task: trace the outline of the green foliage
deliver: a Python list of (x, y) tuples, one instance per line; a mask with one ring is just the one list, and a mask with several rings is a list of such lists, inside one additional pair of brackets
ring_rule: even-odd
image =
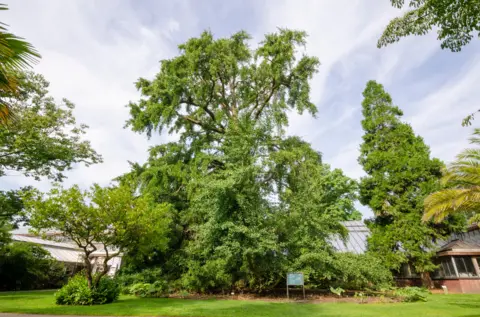
[[(433, 29), (437, 29), (438, 39), (442, 41), (441, 45), (442, 49), (448, 48), (453, 52), (458, 52), (473, 39), (476, 35), (480, 34), (480, 2), (476, 0), (408, 0), (411, 10), (407, 11), (403, 16), (393, 19), (386, 28), (378, 43), (378, 47), (382, 47), (400, 40), (400, 38), (412, 35), (424, 35)], [(405, 4), (405, 0), (391, 0), (393, 7), (402, 8)]]
[[(480, 181), (480, 149), (476, 148), (471, 148), (463, 151), (458, 155), (455, 161), (449, 164), (443, 172), (442, 183), (446, 188), (432, 194), (424, 200), (425, 212), (423, 219), (425, 221), (432, 219), (437, 223), (441, 222), (446, 218), (452, 215), (463, 214), (470, 218), (469, 223), (478, 223), (480, 220), (480, 201), (479, 197)], [(475, 129), (470, 142), (476, 145), (480, 145), (480, 129)]]
[(399, 269), (400, 265), (409, 261), (414, 265), (417, 272), (425, 272), (432, 271), (435, 267), (432, 262), (433, 248), (432, 242), (448, 233), (455, 223), (452, 220), (451, 225), (437, 226), (427, 223), (422, 223), (423, 205), (423, 199), (430, 193), (438, 189), (441, 173), (442, 163), (437, 159), (431, 159), (429, 148), (423, 141), (421, 137), (415, 135), (410, 125), (400, 121), (403, 112), (397, 107), (393, 105), (390, 95), (384, 91), (383, 86), (373, 81), (369, 81), (363, 94), (365, 99), (362, 103), (364, 118), (361, 125), (365, 131), (359, 161), (368, 176), (361, 178), (360, 187), (360, 202), (373, 210), (375, 217), (371, 224), (372, 235), (369, 239), (369, 250), (379, 256), (390, 269)]
[(420, 301), (423, 302), (427, 302), (427, 297), (430, 293), (426, 288), (412, 287), (406, 287), (402, 288), (399, 288), (394, 291), (394, 296), (401, 298), (403, 302), (416, 302)]
[[(166, 233), (170, 220), (165, 216), (169, 208), (168, 204), (154, 204), (148, 195), (136, 196), (131, 188), (124, 186), (103, 188), (97, 185), (93, 185), (90, 190), (81, 190), (76, 186), (66, 189), (54, 187), (46, 196), (38, 191), (31, 191), (25, 197), (25, 207), (31, 226), (40, 233), (50, 230), (60, 231), (74, 242), (84, 251), (86, 274), (89, 286), (93, 288), (97, 287), (102, 276), (108, 272), (108, 261), (121, 253), (134, 249), (138, 252), (147, 253), (153, 248), (166, 248)], [(92, 274), (92, 265), (88, 259), (92, 253), (96, 251), (98, 243), (102, 245), (104, 254), (102, 272), (95, 277)]]
[(169, 292), (168, 284), (164, 281), (159, 280), (152, 283), (138, 283), (131, 285), (128, 289), (128, 294), (129, 294), (141, 297), (157, 297), (155, 298), (163, 297), (167, 297)]
[[(0, 125), (12, 124), (17, 114), (12, 110), (10, 102), (4, 96), (10, 94), (18, 94), (22, 89), (18, 76), (19, 72), (31, 67), (41, 56), (29, 42), (7, 31), (7, 24), (0, 23)], [(4, 4), (0, 4), (0, 11), (8, 10), (8, 7)]]
[(330, 292), (340, 297), (341, 297), (341, 296), (345, 291), (345, 290), (339, 287), (336, 288), (330, 287)]
[(170, 227), (168, 250), (156, 250), (147, 256), (139, 257), (133, 252), (126, 253), (128, 267), (162, 266), (166, 278), (191, 291), (227, 290), (237, 288), (261, 291), (282, 284), (287, 270), (303, 270), (308, 278), (320, 280), (327, 278), (332, 272), (323, 270), (332, 259), (334, 251), (327, 239), (331, 233), (346, 234), (339, 221), (360, 218), (353, 205), (357, 184), (338, 170), (333, 170), (321, 161), (321, 155), (298, 137), (286, 137), (287, 111), (316, 113), (317, 109), (309, 98), (309, 83), (319, 64), (317, 58), (301, 55), (298, 47), (305, 44), (306, 33), (282, 29), (276, 33), (268, 34), (256, 49), (248, 47), (249, 36), (244, 32), (235, 33), (231, 38), (214, 39), (211, 33), (207, 32), (180, 45), (180, 56), (162, 61), (160, 71), (153, 80), (141, 79), (136, 84), (143, 97), (138, 103), (130, 103), (131, 119), (126, 123), (135, 131), (148, 133), (167, 131), (180, 134), (179, 141), (152, 147), (146, 165), (132, 164), (132, 172), (119, 177), (120, 183), (135, 186), (143, 194), (151, 195), (159, 203), (170, 203), (175, 209), (169, 209)]
[(93, 305), (110, 303), (118, 299), (120, 292), (119, 288), (115, 281), (108, 277), (102, 277), (96, 287), (90, 288), (87, 280), (83, 274), (78, 274), (69, 279), (68, 283), (55, 293), (56, 304), (61, 305)]
[(23, 289), (35, 289), (56, 288), (62, 285), (65, 279), (65, 270), (62, 264), (51, 257), (49, 253), (40, 246), (34, 244), (22, 242), (13, 242), (5, 246), (0, 253), (0, 288), (4, 288), (8, 290), (14, 290), (18, 288)]
[(6, 171), (16, 171), (38, 179), (43, 176), (57, 180), (61, 180), (65, 177), (64, 172), (72, 168), (75, 164), (82, 163), (88, 166), (100, 162), (101, 158), (91, 147), (88, 141), (82, 140), (82, 136), (88, 127), (83, 124), (77, 124), (73, 114), (74, 104), (64, 98), (62, 103), (56, 102), (48, 93), (47, 89), (49, 84), (42, 76), (24, 72), (21, 76), (22, 93), (15, 95), (10, 95), (11, 110), (16, 114), (15, 124), (9, 125), (0, 125), (0, 176), (8, 175)]
[(393, 278), (389, 269), (376, 257), (370, 254), (339, 253), (335, 255), (335, 260), (333, 263), (333, 274), (331, 280), (327, 283), (333, 287), (339, 287), (350, 290), (381, 290), (390, 287), (393, 283)]

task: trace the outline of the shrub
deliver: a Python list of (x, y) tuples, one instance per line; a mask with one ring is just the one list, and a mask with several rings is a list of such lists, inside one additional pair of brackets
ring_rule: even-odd
[(18, 287), (22, 289), (34, 289), (57, 288), (63, 285), (66, 279), (66, 272), (63, 264), (52, 258), (48, 251), (37, 245), (31, 243), (21, 242), (14, 242), (5, 246), (0, 255), (0, 284), (6, 288), (12, 290)]
[(427, 289), (423, 288), (415, 287), (406, 287), (404, 288), (399, 288), (394, 291), (394, 296), (401, 298), (403, 302), (415, 302), (420, 301), (425, 302), (427, 301), (427, 297), (430, 293)]
[(97, 288), (89, 289), (87, 279), (81, 274), (77, 274), (69, 280), (67, 284), (57, 291), (55, 295), (57, 304), (62, 305), (90, 305), (110, 303), (118, 299), (120, 290), (117, 283), (109, 277), (102, 277)]
[(335, 259), (333, 263), (333, 273), (328, 286), (335, 287), (340, 287), (349, 290), (379, 290), (391, 287), (393, 282), (393, 277), (390, 271), (382, 264), (380, 260), (373, 256), (368, 254), (339, 253), (335, 255)]
[(115, 279), (121, 288), (122, 294), (130, 294), (130, 287), (135, 284), (147, 283), (151, 284), (159, 280), (163, 280), (162, 271), (160, 268), (148, 268), (150, 269), (145, 269), (139, 272), (133, 273), (126, 273), (122, 271), (117, 275)]
[(142, 297), (163, 297), (168, 296), (169, 291), (167, 283), (163, 281), (156, 281), (153, 283), (138, 283), (134, 284), (129, 287), (129, 294)]

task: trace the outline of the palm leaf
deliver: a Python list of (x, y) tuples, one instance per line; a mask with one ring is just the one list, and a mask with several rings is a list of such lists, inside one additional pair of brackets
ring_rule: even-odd
[[(38, 61), (41, 56), (30, 43), (26, 42), (23, 38), (18, 37), (7, 31), (7, 25), (0, 22), (0, 90), (1, 96), (10, 95), (10, 96), (18, 94), (19, 90), (20, 90), (18, 81), (17, 74), (25, 69), (30, 67)], [(10, 104), (4, 98), (0, 97), (0, 124), (6, 125), (14, 116)], [(8, 10), (7, 6), (3, 4), (0, 4), (0, 10)]]
[[(479, 217), (480, 207), (480, 149), (474, 149), (470, 148), (463, 151), (457, 156), (455, 161), (450, 164), (443, 170), (444, 175), (441, 182), (447, 189), (442, 190), (432, 194), (427, 197), (424, 202), (425, 211), (422, 220), (427, 221), (432, 219), (437, 223), (442, 221), (451, 214), (458, 213), (474, 214), (470, 221), (474, 221)], [(480, 129), (475, 129), (472, 137), (470, 140), (472, 144), (480, 144)]]

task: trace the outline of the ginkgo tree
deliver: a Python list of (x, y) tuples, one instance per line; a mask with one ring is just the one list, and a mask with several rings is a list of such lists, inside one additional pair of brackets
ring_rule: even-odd
[[(66, 189), (56, 186), (47, 195), (35, 190), (25, 193), (24, 200), (25, 211), (30, 220), (30, 225), (37, 234), (43, 234), (51, 230), (59, 231), (74, 242), (83, 252), (86, 279), (90, 288), (98, 287), (101, 277), (108, 273), (108, 262), (114, 257), (134, 249), (140, 253), (148, 253), (152, 245), (159, 249), (165, 248), (167, 244), (167, 236), (169, 220), (166, 216), (170, 204), (154, 204), (149, 195), (135, 196), (131, 188), (127, 186), (113, 187), (101, 187), (95, 184), (88, 190), (81, 190), (77, 185)], [(105, 253), (102, 263), (102, 270), (94, 275), (91, 259), (92, 253), (98, 250), (98, 245), (102, 246), (101, 251)]]
[(286, 135), (289, 112), (316, 114), (317, 108), (310, 98), (310, 82), (320, 64), (317, 58), (305, 54), (306, 32), (280, 29), (265, 36), (259, 44), (254, 46), (246, 32), (241, 31), (226, 38), (214, 38), (212, 33), (206, 32), (181, 44), (178, 56), (160, 62), (160, 71), (151, 79), (140, 78), (136, 83), (142, 97), (129, 105), (131, 117), (126, 126), (149, 137), (156, 133), (169, 133), (178, 135), (178, 141), (151, 147), (147, 164), (133, 164), (132, 172), (120, 177), (122, 181), (136, 183), (141, 193), (150, 193), (159, 203), (168, 202), (175, 206), (168, 253), (159, 252), (156, 259), (148, 258), (135, 265), (142, 267), (146, 265), (160, 266), (169, 279), (178, 281), (184, 288), (199, 291), (245, 288), (262, 291), (280, 284), (287, 270), (305, 270), (305, 279), (322, 283), (330, 275), (334, 251), (327, 238), (332, 234), (345, 232), (340, 220), (360, 219), (360, 214), (354, 207), (356, 182), (323, 162), (321, 154), (300, 138)]

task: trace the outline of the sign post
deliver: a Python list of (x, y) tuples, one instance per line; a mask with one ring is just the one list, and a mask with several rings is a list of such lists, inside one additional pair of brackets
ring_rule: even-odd
[(303, 290), (303, 296), (305, 300), (304, 276), (303, 273), (287, 273), (287, 297), (289, 300), (289, 286), (302, 286)]

